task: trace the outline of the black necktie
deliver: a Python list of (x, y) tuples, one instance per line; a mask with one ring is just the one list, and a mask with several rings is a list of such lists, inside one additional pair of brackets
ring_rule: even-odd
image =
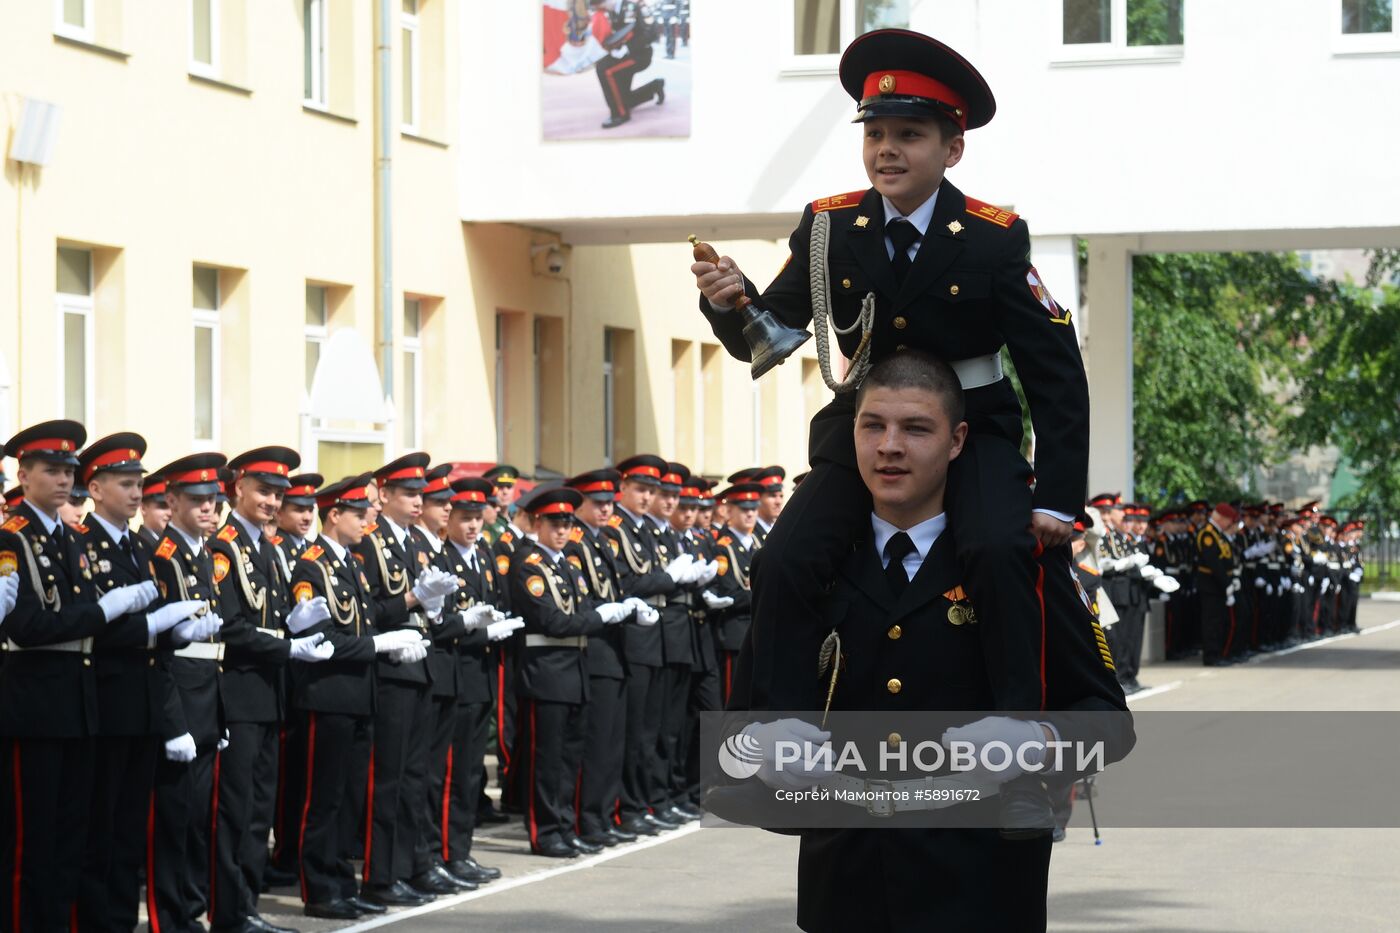
[(120, 543), (120, 548), (126, 558), (132, 567), (136, 567), (136, 563), (129, 534), (122, 536)]
[(891, 262), (897, 281), (902, 284), (912, 264), (908, 250), (921, 238), (918, 230), (908, 221), (902, 218), (896, 218), (887, 224), (886, 233), (894, 247), (894, 253)]
[(908, 586), (909, 579), (903, 563), (904, 557), (916, 549), (908, 533), (898, 531), (886, 544), (884, 552), (888, 562), (885, 568), (885, 576), (894, 595), (898, 598)]

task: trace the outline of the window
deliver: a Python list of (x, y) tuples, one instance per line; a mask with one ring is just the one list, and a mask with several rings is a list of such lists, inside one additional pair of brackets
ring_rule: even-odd
[(313, 383), (317, 365), (320, 359), (322, 346), (328, 336), (328, 324), (327, 289), (323, 286), (307, 284), (305, 288), (306, 307), (305, 314), (305, 387), (309, 395)]
[(1345, 35), (1361, 35), (1381, 33), (1390, 33), (1395, 31), (1393, 0), (1340, 0), (1342, 17), (1341, 32)]
[(419, 123), (419, 108), (418, 97), (420, 83), (418, 77), (420, 60), (418, 0), (403, 0), (401, 19), (402, 49), (402, 82), (403, 92), (401, 121), (403, 130), (416, 133)]
[(194, 416), (193, 433), (196, 443), (217, 443), (217, 415), (219, 406), (220, 373), (219, 270), (213, 267), (195, 266), (193, 270), (193, 325), (194, 329), (193, 384)]
[(190, 51), (189, 72), (209, 77), (215, 77), (219, 74), (218, 33), (219, 0), (189, 0), (190, 10)]
[(304, 104), (325, 110), (328, 106), (328, 73), (327, 10), (325, 0), (303, 0), (304, 52)]
[(615, 423), (615, 389), (613, 364), (614, 344), (613, 330), (605, 327), (603, 339), (603, 464), (607, 468), (615, 463), (614, 437)]
[(1057, 39), (1066, 61), (1143, 60), (1180, 59), (1184, 42), (1183, 21), (1183, 0), (1060, 0), (1060, 18)]
[(93, 0), (55, 0), (55, 21), (54, 32), (59, 35), (91, 43), (94, 38), (94, 23)]
[(64, 417), (89, 424), (95, 405), (95, 380), (93, 356), (94, 338), (94, 316), (92, 254), (90, 250), (60, 246), (57, 250), (57, 268), (56, 283), (59, 336), (58, 388)]
[(403, 401), (399, 407), (403, 428), (403, 442), (406, 447), (415, 448), (420, 445), (419, 434), (421, 419), (421, 351), (422, 301), (414, 298), (405, 298), (403, 318)]
[(910, 0), (792, 0), (785, 8), (793, 20), (787, 33), (791, 40), (788, 70), (833, 70), (843, 49), (856, 37), (872, 30), (893, 27), (908, 28)]

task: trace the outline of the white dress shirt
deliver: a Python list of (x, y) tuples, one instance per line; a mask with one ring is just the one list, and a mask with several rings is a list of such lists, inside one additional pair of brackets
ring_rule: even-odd
[[(908, 215), (901, 214), (888, 198), (882, 197), (884, 207), (886, 231), (891, 221), (898, 219), (906, 220), (919, 232), (919, 238), (909, 247), (908, 256), (911, 261), (914, 259), (931, 222), (938, 194), (936, 190), (933, 195)], [(894, 254), (895, 246), (887, 234), (884, 238), (887, 255), (892, 261)]]
[(903, 563), (908, 579), (912, 581), (935, 542), (946, 527), (947, 517), (945, 512), (921, 522), (907, 529), (902, 529), (872, 513), (871, 519), (874, 536), (874, 544), (883, 568), (889, 564), (885, 554), (885, 547), (893, 536), (902, 531), (909, 535), (915, 548), (903, 557)]

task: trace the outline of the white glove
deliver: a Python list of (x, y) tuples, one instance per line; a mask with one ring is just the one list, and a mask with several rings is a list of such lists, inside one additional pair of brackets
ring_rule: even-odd
[(165, 755), (168, 761), (182, 763), (188, 763), (194, 760), (196, 753), (196, 747), (192, 734), (187, 733), (165, 742)]
[(1311, 555), (1312, 563), (1315, 565), (1320, 565), (1325, 564), (1327, 559), (1325, 554), (1319, 551), (1320, 552), (1315, 552)]
[(623, 603), (603, 603), (594, 608), (604, 624), (613, 624), (623, 621), (632, 611)]
[(1331, 586), (1331, 581), (1329, 577), (1324, 577), (1320, 587), (1320, 594), (1326, 594)]
[(1227, 596), (1226, 603), (1227, 607), (1232, 607), (1236, 604), (1236, 599), (1233, 592), (1227, 591), (1228, 595)]
[(1300, 583), (1295, 583), (1292, 589), (1295, 594), (1303, 594), (1305, 591), (1305, 587)]
[(427, 657), (428, 649), (431, 644), (427, 639), (416, 638), (412, 643), (393, 651), (389, 655), (390, 660), (400, 663), (416, 663), (422, 661)]
[(334, 655), (334, 645), (324, 641), (324, 633), (318, 633), (307, 637), (292, 639), (290, 643), (290, 657), (294, 660), (314, 663), (328, 660)]
[(11, 574), (0, 578), (0, 619), (2, 619), (12, 611), (17, 601), (19, 578), (17, 574)]
[(636, 596), (631, 596), (624, 600), (624, 605), (636, 614), (637, 623), (645, 627), (656, 624), (660, 616), (659, 611)]
[[(1047, 754), (1045, 733), (1040, 723), (1003, 716), (988, 716), (964, 726), (949, 728), (941, 736), (941, 744), (956, 756), (960, 752), (965, 758), (970, 752), (975, 763), (971, 769), (964, 769), (988, 778), (997, 783), (1004, 783), (1029, 771), (1022, 768), (1020, 758), (1032, 767), (1028, 773), (1036, 773), (1036, 766), (1045, 765)], [(988, 756), (998, 763), (1004, 758), (1009, 757), (1006, 767), (1000, 770), (991, 770), (985, 767), (982, 760), (983, 749), (992, 742), (1003, 742), (1011, 749), (1008, 757), (1000, 748)], [(957, 749), (953, 743), (960, 743)]]
[(499, 620), (497, 616), (504, 618), (498, 611), (488, 604), (478, 604), (466, 610), (462, 613), (466, 629), (471, 631), (486, 627), (491, 623)]
[(1180, 588), (1180, 582), (1170, 576), (1160, 575), (1152, 580), (1153, 585), (1160, 591), (1165, 594), (1169, 594), (1177, 592)]
[(679, 585), (687, 582), (694, 559), (689, 553), (684, 553), (674, 559), (664, 568), (664, 572), (671, 577), (672, 581)]
[(713, 610), (719, 610), (731, 607), (734, 603), (734, 598), (718, 596), (708, 590), (704, 590), (701, 595), (708, 609)]
[(230, 745), (230, 734), (228, 729), (224, 729), (222, 738), (218, 741), (216, 749), (218, 751), (223, 751)]
[(158, 593), (153, 582), (147, 581), (142, 583), (127, 585), (111, 590), (98, 599), (98, 603), (103, 610), (107, 622), (129, 613), (143, 609), (153, 601)]
[(188, 619), (178, 623), (172, 628), (172, 635), (175, 640), (182, 643), (187, 643), (206, 640), (219, 631), (222, 626), (222, 619), (216, 614), (211, 612), (201, 616)]
[(1266, 585), (1266, 581), (1261, 577), (1255, 577), (1254, 584), (1255, 588), (1260, 589), (1264, 588)]
[(287, 620), (287, 627), (294, 635), (298, 635), (330, 617), (327, 601), (324, 596), (317, 596), (311, 599), (299, 602), (291, 611)]
[(687, 582), (702, 587), (706, 586), (715, 579), (718, 573), (718, 564), (716, 560), (705, 563), (696, 562), (692, 568), (692, 574)]
[(1112, 562), (1112, 571), (1121, 573), (1125, 572), (1135, 566), (1134, 558), (1130, 556), (1118, 559)]
[(1139, 575), (1145, 581), (1153, 581), (1163, 575), (1163, 571), (1158, 568), (1151, 565), (1147, 565), (1139, 568)]
[(1127, 558), (1131, 566), (1142, 567), (1149, 563), (1150, 559), (1149, 555), (1143, 552), (1138, 552)]
[(422, 571), (412, 589), (413, 594), (421, 604), (435, 597), (444, 597), (455, 591), (459, 585), (456, 577), (435, 567), (429, 567)]
[(800, 719), (789, 718), (767, 723), (750, 723), (738, 736), (746, 750), (761, 756), (762, 761), (756, 776), (766, 784), (776, 789), (801, 790), (817, 785), (827, 778), (834, 769), (829, 745), (830, 733)]
[(420, 606), (425, 612), (428, 617), (435, 622), (439, 622), (443, 609), (445, 600), (445, 596), (432, 596), (420, 600)]
[(373, 636), (373, 642), (376, 653), (383, 653), (396, 651), (421, 642), (421, 636), (416, 631), (402, 630), (396, 630)]
[(1239, 591), (1242, 587), (1240, 579), (1236, 576), (1227, 587), (1226, 593), (1233, 594)]
[(183, 621), (192, 619), (197, 611), (207, 605), (201, 600), (188, 600), (171, 603), (147, 614), (146, 621), (149, 639), (153, 639), (160, 634), (167, 631)]
[(489, 623), (486, 627), (487, 636), (490, 641), (496, 642), (506, 639), (514, 632), (524, 627), (524, 620), (519, 617), (513, 617)]

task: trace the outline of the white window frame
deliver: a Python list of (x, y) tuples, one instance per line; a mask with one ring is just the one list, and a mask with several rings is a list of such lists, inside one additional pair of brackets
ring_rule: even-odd
[[(330, 322), (329, 296), (325, 286), (312, 282), (307, 282), (306, 287), (320, 288), (322, 292), (324, 323), (319, 325), (304, 324), (304, 343), (318, 345), (318, 365), (320, 357), (320, 352), (329, 336)], [(314, 379), (314, 372), (305, 374), (306, 380)], [(304, 390), (309, 396), (310, 386), (306, 385)]]
[(1334, 55), (1341, 56), (1392, 55), (1400, 53), (1400, 3), (1392, 3), (1392, 20), (1390, 33), (1348, 34), (1343, 33), (1342, 0), (1327, 0), (1331, 5), (1331, 33), (1333, 37), (1332, 51)]
[(402, 341), (401, 350), (404, 357), (413, 356), (413, 435), (404, 434), (404, 447), (417, 449), (421, 444), (423, 399), (423, 375), (422, 330), (425, 317), (423, 299), (407, 296), (404, 300), (404, 312), (406, 320), (408, 302), (414, 302), (418, 308), (418, 337), (408, 337), (406, 327)]
[[(329, 77), (328, 9), (326, 0), (305, 0), (304, 9), (306, 16), (304, 29), (310, 31), (313, 58), (312, 75), (312, 96), (303, 98), (303, 105), (320, 110), (329, 110), (329, 96), (328, 91)], [(303, 49), (305, 55), (305, 38)]]
[(198, 0), (189, 0), (187, 7), (189, 23), (189, 62), (188, 67), (189, 73), (210, 78), (218, 78), (220, 71), (220, 0), (208, 0), (210, 21), (210, 55), (211, 61), (207, 63), (198, 61), (194, 56), (195, 44), (196, 40), (194, 6)]
[[(92, 294), (82, 295), (56, 292), (57, 361), (56, 365), (58, 409), (67, 418), (66, 371), (66, 327), (68, 314), (83, 317), (84, 351), (84, 411), (86, 422), (90, 428), (96, 420), (95, 401), (96, 368), (94, 355), (95, 345), (95, 302)], [(95, 287), (92, 274), (93, 259), (91, 250), (85, 250), (88, 256), (90, 289)]]
[(94, 18), (94, 0), (83, 0), (83, 15), (84, 25), (80, 27), (67, 23), (64, 18), (64, 0), (54, 0), (54, 34), (68, 38), (89, 43), (93, 43), (95, 39)]
[[(421, 74), (421, 60), (420, 17), (418, 13), (405, 12), (401, 12), (401, 35), (407, 30), (409, 43), (401, 51), (401, 55), (411, 54), (410, 97), (411, 114), (401, 114), (401, 131), (409, 133), (417, 133), (419, 129), (421, 110), (420, 98)], [(419, 8), (415, 2), (415, 11)]]
[[(841, 52), (827, 54), (799, 54), (795, 47), (795, 0), (779, 0), (780, 12), (780, 73), (784, 75), (824, 75), (837, 73)], [(844, 49), (856, 36), (856, 0), (839, 0), (840, 5), (839, 48)]]
[[(1053, 29), (1050, 64), (1061, 66), (1116, 64), (1167, 63), (1179, 62), (1184, 58), (1185, 44), (1175, 45), (1153, 46), (1129, 46), (1127, 38), (1127, 0), (1111, 0), (1110, 15), (1110, 41), (1106, 43), (1065, 44), (1063, 40), (1064, 32), (1064, 0), (1052, 0), (1053, 10), (1049, 20)], [(1187, 3), (1183, 0), (1183, 22)]]
[[(214, 310), (196, 308), (192, 307), (192, 332), (201, 329), (211, 330), (211, 383), (210, 391), (211, 413), (210, 425), (212, 437), (198, 437), (195, 432), (195, 419), (192, 412), (191, 432), (193, 443), (199, 449), (214, 449), (218, 446), (220, 434), (221, 390), (221, 330), (220, 309), (222, 301), (220, 276), (216, 273)], [(197, 370), (192, 366), (192, 400), (197, 399), (199, 387)]]
[(614, 367), (614, 332), (612, 328), (605, 327), (602, 370), (603, 386), (603, 425), (604, 429), (603, 448), (603, 466), (610, 467), (615, 463), (615, 447), (614, 442), (616, 393)]

